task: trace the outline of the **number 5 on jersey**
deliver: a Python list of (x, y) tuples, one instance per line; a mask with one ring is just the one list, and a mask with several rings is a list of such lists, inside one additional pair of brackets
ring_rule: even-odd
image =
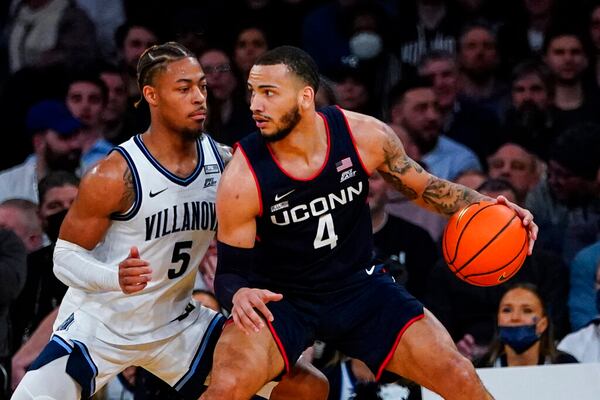
[(327, 246), (329, 245), (331, 249), (335, 248), (337, 244), (338, 237), (335, 233), (333, 219), (331, 213), (327, 213), (319, 217), (319, 218), (316, 236), (313, 243), (314, 248), (316, 249)]
[(168, 270), (168, 279), (175, 279), (183, 275), (187, 269), (189, 265), (191, 258), (189, 252), (185, 251), (192, 248), (193, 243), (194, 242), (190, 241), (175, 242), (171, 263), (177, 263), (181, 261), (180, 269), (172, 268)]

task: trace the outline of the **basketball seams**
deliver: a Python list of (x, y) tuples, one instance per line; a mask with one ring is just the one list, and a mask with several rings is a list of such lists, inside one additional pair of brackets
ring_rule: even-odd
[[(498, 285), (514, 276), (520, 269), (526, 259), (529, 241), (527, 233), (517, 213), (509, 207), (500, 204), (487, 201), (480, 201), (469, 205), (453, 215), (444, 230), (441, 243), (443, 256), (451, 272), (458, 278), (470, 284), (482, 287)], [(485, 213), (479, 214), (495, 205), (498, 206)], [(463, 264), (457, 269), (458, 263)], [(507, 262), (507, 256), (512, 258)]]
[[(468, 219), (463, 226), (457, 239), (452, 259), (448, 260), (450, 255), (449, 252), (447, 260), (448, 264), (453, 264), (456, 260), (458, 254), (458, 250), (462, 237), (466, 230), (468, 226), (478, 214), (482, 212), (488, 208), (493, 206), (496, 204), (489, 204), (478, 210), (472, 215)], [(458, 225), (460, 221), (464, 215), (466, 209), (460, 212), (459, 217), (456, 222), (457, 228), (458, 230)], [(470, 204), (467, 208), (480, 204), (480, 202)], [(457, 269), (456, 271), (458, 272), (461, 270)]]
[[(467, 261), (456, 271), (458, 272), (462, 271), (465, 268), (478, 256), (506, 230), (510, 225), (515, 218), (517, 218), (516, 214), (511, 217), (511, 218), (489, 241), (483, 246)], [(465, 231), (466, 225), (461, 234)], [(460, 237), (459, 240), (460, 242)]]
[[(483, 276), (496, 273), (507, 267), (509, 265), (522, 256), (523, 251), (526, 247), (527, 243), (527, 240), (525, 240), (521, 248), (517, 254), (509, 261), (505, 264), (498, 268), (494, 270), (489, 271), (482, 273), (474, 273), (467, 275), (462, 275), (466, 278), (468, 278), (476, 276)], [(513, 273), (509, 276), (511, 276), (517, 271), (513, 271)], [(508, 279), (509, 277), (505, 278)]]

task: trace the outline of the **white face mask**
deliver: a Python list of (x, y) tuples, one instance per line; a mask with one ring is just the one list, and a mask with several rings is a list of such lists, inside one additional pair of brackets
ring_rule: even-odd
[(352, 53), (353, 54), (360, 59), (370, 59), (375, 57), (380, 54), (383, 46), (382, 40), (380, 36), (373, 32), (359, 32), (351, 37), (349, 41), (349, 46)]

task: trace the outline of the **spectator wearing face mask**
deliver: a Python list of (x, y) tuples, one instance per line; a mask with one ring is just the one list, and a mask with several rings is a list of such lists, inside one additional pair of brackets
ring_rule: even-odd
[(497, 336), (492, 344), (488, 353), (478, 363), (482, 367), (498, 367), (529, 366), (549, 364), (578, 363), (576, 359), (570, 354), (557, 350), (554, 343), (551, 323), (544, 303), (535, 286), (531, 284), (520, 283), (514, 286), (505, 293), (500, 301), (497, 316)]
[(363, 2), (355, 7), (349, 18), (349, 24), (350, 36), (348, 40), (350, 52), (349, 56), (343, 58), (344, 64), (361, 70), (373, 104), (373, 110), (368, 114), (384, 119), (384, 113), (388, 108), (388, 101), (390, 90), (399, 82), (403, 75), (403, 69), (399, 59), (390, 47), (391, 39), (389, 34), (392, 21), (384, 8), (374, 2)]

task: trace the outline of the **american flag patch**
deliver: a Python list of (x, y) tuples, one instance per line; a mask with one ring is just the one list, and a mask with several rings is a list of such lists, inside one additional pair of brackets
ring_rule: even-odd
[(337, 172), (340, 172), (349, 168), (353, 165), (351, 160), (350, 157), (346, 157), (348, 158), (345, 158), (335, 164)]

